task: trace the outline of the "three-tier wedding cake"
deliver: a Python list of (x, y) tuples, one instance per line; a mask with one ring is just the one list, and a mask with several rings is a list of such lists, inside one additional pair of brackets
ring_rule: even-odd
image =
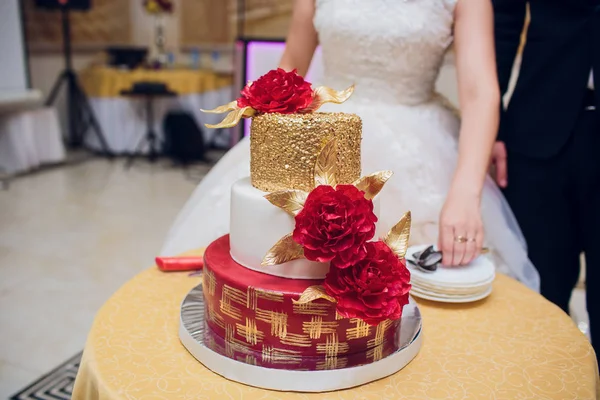
[[(352, 95), (353, 87), (341, 92), (322, 87), (315, 89), (294, 71), (274, 70), (246, 86), (238, 100), (211, 111), (229, 113), (218, 127), (234, 127), (242, 117), (251, 117), (251, 176), (240, 180), (231, 187), (230, 234), (211, 243), (205, 251), (202, 288), (205, 325), (202, 338), (204, 346), (222, 357), (246, 366), (278, 370), (312, 372), (350, 369), (375, 363), (401, 351), (407, 341), (400, 340), (403, 311), (409, 302), (410, 276), (404, 260), (410, 229), (410, 212), (405, 213), (388, 233), (378, 229), (379, 204), (376, 196), (393, 173), (384, 170), (361, 177), (360, 151), (362, 130), (361, 118), (354, 114), (317, 112), (325, 102), (342, 103)], [(200, 354), (199, 361), (226, 377), (249, 384), (280, 389), (299, 390), (295, 385), (276, 384), (269, 385), (239, 373), (230, 373), (239, 364), (226, 366)], [(369, 378), (376, 379), (402, 368), (403, 364), (399, 363)], [(308, 384), (308, 391), (319, 389)]]

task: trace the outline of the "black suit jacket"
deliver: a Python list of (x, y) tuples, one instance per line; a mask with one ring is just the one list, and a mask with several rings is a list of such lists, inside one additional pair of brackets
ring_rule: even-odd
[[(568, 140), (584, 104), (590, 70), (594, 69), (598, 109), (600, 109), (600, 25), (600, 0), (530, 0), (531, 17), (518, 80), (507, 109), (501, 112), (499, 139), (505, 142), (508, 149), (531, 157), (546, 158), (557, 154)], [(526, 15), (526, 0), (493, 0), (495, 16), (495, 36), (499, 82), (502, 95), (506, 93)]]

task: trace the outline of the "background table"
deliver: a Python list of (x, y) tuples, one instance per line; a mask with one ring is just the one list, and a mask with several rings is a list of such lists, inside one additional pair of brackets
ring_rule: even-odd
[(595, 355), (588, 341), (577, 329), (569, 317), (556, 307), (515, 281), (502, 275), (497, 277), (492, 295), (486, 300), (466, 305), (441, 305), (419, 300), (424, 322), (424, 343), (419, 355), (404, 369), (395, 375), (367, 385), (345, 391), (323, 394), (279, 393), (250, 387), (226, 380), (206, 369), (187, 352), (178, 340), (179, 304), (190, 289), (200, 283), (200, 278), (183, 273), (163, 273), (153, 268), (140, 274), (117, 292), (99, 311), (88, 339), (74, 390), (73, 400), (160, 399), (338, 399), (582, 399), (595, 399), (599, 394), (598, 370)]
[[(162, 139), (162, 119), (169, 110), (187, 110), (194, 116), (199, 124), (210, 123), (214, 124), (221, 121), (223, 115), (202, 113), (200, 109), (211, 109), (229, 102), (238, 96), (233, 91), (231, 75), (220, 74), (205, 70), (179, 69), (150, 70), (146, 69), (126, 70), (108, 67), (94, 66), (80, 72), (79, 78), (103, 131), (111, 150), (118, 154), (133, 152), (140, 138), (147, 132), (144, 102), (120, 96), (121, 91), (130, 89), (135, 82), (150, 81), (165, 83), (169, 89), (179, 94), (175, 98), (157, 100), (155, 106), (155, 130)], [(86, 135), (86, 145), (93, 149), (101, 149), (95, 135)], [(210, 142), (215, 131), (204, 129), (205, 141)], [(229, 138), (226, 136), (216, 144), (223, 146), (229, 146)]]
[(26, 172), (46, 164), (60, 163), (66, 159), (66, 154), (62, 139), (62, 135), (56, 110), (50, 107), (37, 107), (13, 110), (6, 112), (0, 112), (0, 174), (4, 172), (10, 175)]

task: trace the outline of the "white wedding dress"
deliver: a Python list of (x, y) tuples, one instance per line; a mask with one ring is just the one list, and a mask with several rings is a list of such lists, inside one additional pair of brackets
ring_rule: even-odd
[[(326, 86), (340, 90), (356, 84), (355, 93), (345, 104), (324, 106), (323, 111), (342, 111), (359, 115), (363, 121), (362, 164), (363, 174), (384, 170), (393, 170), (394, 174), (381, 193), (381, 223), (393, 225), (405, 211), (411, 210), (413, 218), (411, 242), (415, 244), (437, 243), (438, 217), (446, 196), (457, 159), (457, 139), (460, 122), (456, 114), (433, 89), (446, 52), (452, 41), (455, 0), (317, 0), (314, 22), (322, 48)], [(229, 230), (230, 187), (236, 180), (249, 175), (249, 142), (246, 138), (228, 152), (199, 185), (172, 227), (162, 251), (162, 255), (174, 255), (206, 245)], [(489, 178), (485, 186), (482, 203), (487, 245), (494, 250), (500, 269), (518, 279), (535, 290), (539, 290), (539, 276), (527, 257), (525, 242), (514, 217), (498, 188)]]

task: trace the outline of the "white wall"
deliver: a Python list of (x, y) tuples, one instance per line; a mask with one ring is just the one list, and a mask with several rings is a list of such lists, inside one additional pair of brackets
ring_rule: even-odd
[(19, 0), (0, 0), (0, 91), (13, 92), (25, 92), (27, 88), (23, 34), (21, 22)]
[[(154, 37), (155, 19), (153, 16), (147, 14), (141, 6), (141, 0), (128, 0), (130, 3), (131, 17), (132, 39), (133, 44), (141, 46), (151, 46)], [(166, 49), (176, 50), (179, 46), (179, 16), (181, 11), (181, 7), (178, 0), (174, 0), (174, 10), (173, 14), (164, 17), (165, 29)]]

